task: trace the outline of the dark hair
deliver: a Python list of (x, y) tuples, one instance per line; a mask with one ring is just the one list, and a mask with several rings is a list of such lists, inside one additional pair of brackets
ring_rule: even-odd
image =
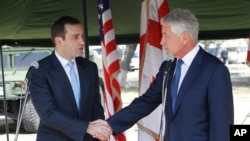
[(64, 26), (67, 24), (75, 25), (76, 24), (80, 24), (79, 20), (73, 17), (67, 16), (62, 16), (64, 17), (60, 17), (58, 20), (57, 19), (54, 23), (51, 28), (51, 38), (53, 43), (55, 44), (54, 38), (57, 37), (63, 37), (61, 38), (65, 39), (65, 31), (66, 33)]

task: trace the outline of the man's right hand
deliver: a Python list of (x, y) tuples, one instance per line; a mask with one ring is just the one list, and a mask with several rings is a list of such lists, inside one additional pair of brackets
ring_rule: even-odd
[(89, 123), (89, 125), (87, 129), (87, 133), (88, 133), (93, 136), (93, 137), (98, 139), (102, 141), (108, 140), (113, 131), (112, 130), (112, 129), (106, 121), (104, 120), (99, 119), (99, 120), (94, 121)]

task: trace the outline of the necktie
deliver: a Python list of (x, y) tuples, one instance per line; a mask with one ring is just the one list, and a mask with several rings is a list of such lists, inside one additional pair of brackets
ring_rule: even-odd
[(70, 61), (69, 63), (68, 61), (68, 65), (70, 69), (69, 73), (70, 75), (70, 80), (71, 84), (74, 94), (75, 99), (78, 109), (79, 109), (80, 93), (80, 88), (76, 74), (74, 70), (74, 62)]
[(180, 58), (177, 62), (175, 73), (175, 74), (172, 81), (171, 88), (171, 92), (172, 108), (172, 112), (174, 112), (175, 105), (177, 97), (179, 82), (179, 81), (181, 74), (181, 65), (184, 63)]

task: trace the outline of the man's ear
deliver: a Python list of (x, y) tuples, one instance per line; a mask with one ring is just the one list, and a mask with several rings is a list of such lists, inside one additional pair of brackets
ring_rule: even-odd
[(63, 45), (63, 39), (60, 37), (55, 37), (55, 44), (60, 47)]
[(191, 37), (189, 33), (185, 31), (184, 31), (181, 36), (181, 39), (183, 43), (185, 43), (189, 41)]

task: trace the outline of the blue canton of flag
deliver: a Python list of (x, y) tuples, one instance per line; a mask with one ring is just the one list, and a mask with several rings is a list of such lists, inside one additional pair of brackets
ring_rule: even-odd
[(98, 12), (99, 26), (100, 37), (101, 41), (104, 41), (104, 37), (103, 24), (104, 24), (103, 22), (104, 17), (105, 19), (104, 15), (105, 17), (104, 13), (108, 8), (109, 10), (109, 1), (107, 0), (98, 0)]

